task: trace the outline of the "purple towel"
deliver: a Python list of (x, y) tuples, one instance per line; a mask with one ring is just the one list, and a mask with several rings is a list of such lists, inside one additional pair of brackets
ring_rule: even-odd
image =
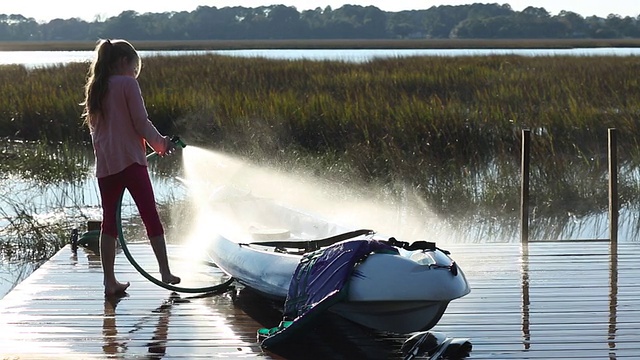
[(304, 255), (297, 267), (290, 284), (288, 293), (284, 308), (284, 319), (293, 320), (303, 315), (330, 295), (342, 290), (352, 274), (355, 266), (373, 252), (399, 253), (396, 248), (386, 243), (375, 240), (351, 240), (341, 242), (328, 247)]

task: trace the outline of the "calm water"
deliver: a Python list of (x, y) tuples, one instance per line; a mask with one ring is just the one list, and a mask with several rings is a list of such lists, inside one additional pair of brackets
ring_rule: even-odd
[[(580, 49), (284, 49), (240, 50), (192, 51), (140, 51), (142, 57), (162, 55), (209, 54), (216, 54), (239, 57), (259, 57), (280, 59), (334, 60), (352, 62), (365, 62), (377, 58), (387, 58), (417, 56), (436, 56), (445, 57), (468, 56), (509, 55), (535, 56), (640, 56), (640, 48), (582, 48)], [(0, 65), (15, 64), (21, 64), (30, 67), (39, 67), (76, 62), (89, 62), (93, 55), (92, 51), (0, 51)]]

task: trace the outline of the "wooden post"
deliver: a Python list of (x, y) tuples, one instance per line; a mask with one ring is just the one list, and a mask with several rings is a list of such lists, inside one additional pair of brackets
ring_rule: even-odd
[(617, 147), (617, 132), (615, 128), (610, 128), (608, 131), (608, 153), (609, 175), (609, 210), (610, 234), (609, 238), (612, 244), (617, 244), (618, 236), (618, 218), (619, 214), (618, 193), (618, 170)]
[(522, 129), (522, 143), (521, 174), (521, 211), (520, 215), (521, 219), (521, 243), (528, 243), (529, 239), (529, 179), (530, 157), (530, 129)]

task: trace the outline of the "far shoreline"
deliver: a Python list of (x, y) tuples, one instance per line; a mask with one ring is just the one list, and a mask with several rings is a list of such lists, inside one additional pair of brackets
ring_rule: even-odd
[[(332, 39), (320, 40), (316, 39), (268, 40), (143, 40), (129, 39), (138, 50), (233, 50), (256, 49), (560, 49), (583, 48), (633, 48), (640, 47), (640, 38), (635, 39)], [(0, 51), (82, 51), (91, 50), (95, 47), (96, 41), (5, 41), (0, 43)]]

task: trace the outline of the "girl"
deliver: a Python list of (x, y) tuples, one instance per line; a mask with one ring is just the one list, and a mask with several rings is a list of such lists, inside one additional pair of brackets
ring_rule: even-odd
[(163, 227), (157, 212), (154, 195), (147, 168), (146, 143), (161, 156), (170, 153), (173, 149), (173, 145), (168, 138), (160, 134), (149, 119), (137, 80), (141, 67), (141, 59), (132, 45), (124, 40), (100, 40), (95, 49), (95, 57), (89, 69), (86, 85), (83, 117), (90, 130), (96, 163), (96, 174), (100, 191), (103, 214), (100, 238), (100, 251), (104, 280), (104, 295), (123, 294), (130, 284), (117, 282), (114, 271), (117, 232), (116, 215), (120, 197), (127, 188), (140, 213), (158, 263), (162, 281), (169, 284), (176, 284), (180, 282), (180, 278), (173, 275), (169, 268)]

